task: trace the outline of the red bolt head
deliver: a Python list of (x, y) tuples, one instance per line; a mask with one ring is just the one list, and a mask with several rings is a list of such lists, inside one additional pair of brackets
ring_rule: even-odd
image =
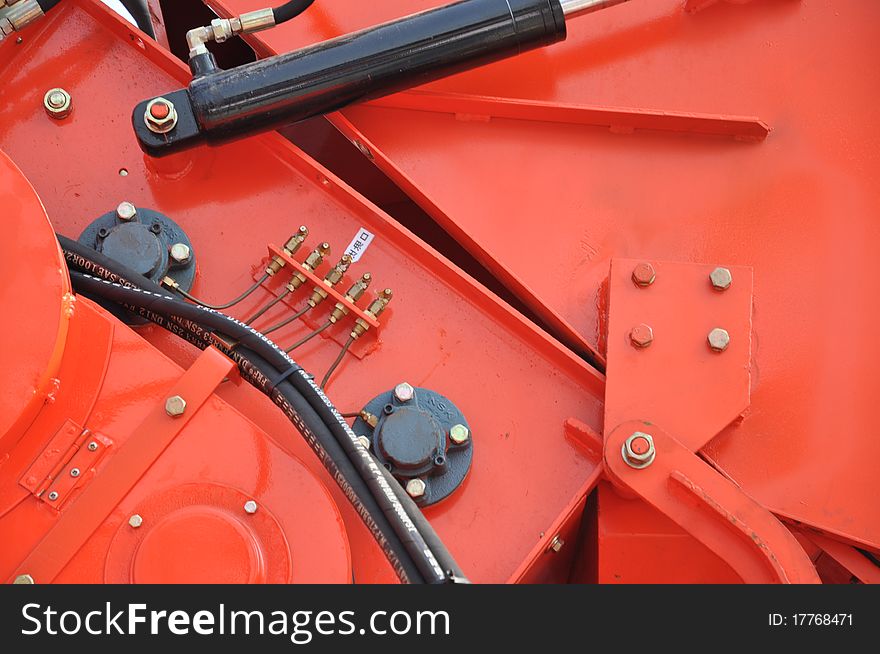
[(150, 110), (150, 115), (154, 118), (158, 120), (164, 120), (169, 116), (170, 112), (170, 108), (168, 104), (163, 102), (158, 102), (151, 105)]
[(652, 328), (649, 325), (642, 323), (633, 328), (630, 333), (630, 338), (633, 345), (639, 348), (645, 348), (651, 345), (654, 337)]
[(634, 453), (638, 455), (643, 455), (647, 453), (650, 448), (650, 444), (646, 438), (642, 436), (638, 436), (630, 442), (630, 450)]
[(632, 279), (635, 284), (641, 287), (646, 287), (651, 285), (654, 281), (656, 276), (656, 272), (653, 266), (648, 262), (640, 262), (634, 269), (632, 275)]

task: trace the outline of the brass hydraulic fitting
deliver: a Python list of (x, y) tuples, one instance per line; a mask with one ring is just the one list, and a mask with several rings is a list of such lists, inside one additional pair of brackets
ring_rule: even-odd
[(176, 289), (179, 288), (179, 283), (169, 276), (164, 276), (160, 282), (160, 284), (170, 288)]
[[(323, 242), (309, 254), (305, 261), (301, 264), (303, 268), (309, 271), (313, 271), (323, 262), (324, 258), (330, 254), (330, 246), (328, 242)], [(286, 286), (289, 292), (294, 292), (303, 284), (308, 280), (301, 272), (294, 272), (293, 276)]]
[(248, 34), (268, 29), (275, 26), (274, 14), (272, 9), (263, 9), (245, 13), (228, 19), (218, 18), (213, 20), (210, 25), (196, 28), (188, 31), (186, 37), (190, 58), (208, 52), (205, 43), (212, 42), (221, 43), (236, 35), (243, 34)]
[[(363, 274), (361, 278), (355, 282), (347, 292), (345, 298), (355, 304), (363, 295), (369, 286), (372, 280), (372, 274), (368, 272)], [(350, 313), (348, 308), (343, 302), (337, 302), (334, 309), (329, 318), (330, 322), (334, 324), (340, 319)]]
[[(346, 253), (337, 264), (328, 272), (323, 281), (326, 287), (332, 288), (341, 281), (344, 275), (352, 263), (352, 257)], [(315, 286), (314, 291), (307, 303), (313, 308), (325, 300), (329, 296), (326, 288), (319, 286)]]
[(378, 423), (378, 417), (375, 415), (365, 410), (359, 412), (359, 417), (371, 427), (375, 429)]
[[(285, 244), (282, 249), (288, 256), (292, 256), (299, 250), (309, 233), (308, 227), (303, 225), (299, 229)], [(276, 255), (272, 259), (266, 269), (266, 273), (271, 276), (275, 275), (279, 270), (285, 266), (285, 260), (281, 257)]]
[[(366, 313), (374, 318), (378, 318), (385, 309), (392, 298), (393, 293), (391, 288), (387, 288), (380, 292), (378, 296), (370, 305)], [(355, 325), (350, 335), (351, 338), (356, 339), (366, 333), (371, 326), (361, 318), (357, 318)]]

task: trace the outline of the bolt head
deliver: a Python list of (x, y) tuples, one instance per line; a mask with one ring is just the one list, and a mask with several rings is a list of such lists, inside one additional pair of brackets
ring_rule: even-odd
[(719, 328), (714, 328), (708, 335), (707, 339), (711, 349), (716, 352), (722, 352), (727, 349), (730, 342), (730, 335), (725, 329)]
[(406, 493), (415, 500), (424, 496), (426, 491), (426, 483), (421, 479), (415, 478), (408, 481), (406, 485)]
[(31, 585), (35, 584), (34, 578), (29, 574), (23, 574), (17, 576), (13, 582), (14, 585)]
[(186, 402), (179, 394), (168, 398), (165, 404), (165, 409), (167, 414), (172, 417), (179, 417), (185, 412), (186, 406)]
[(646, 348), (652, 344), (654, 338), (653, 329), (648, 325), (643, 323), (635, 326), (630, 333), (630, 338), (632, 345), (638, 348)]
[(400, 402), (404, 403), (412, 401), (414, 397), (415, 390), (408, 382), (402, 382), (395, 387), (394, 392), (394, 397)]
[(632, 273), (632, 280), (637, 286), (644, 287), (650, 286), (655, 280), (656, 276), (656, 272), (652, 264), (648, 262), (640, 262), (634, 269)]
[(244, 505), (244, 511), (248, 514), (252, 515), (256, 513), (258, 509), (258, 506), (256, 502), (252, 500), (248, 500)]
[(653, 463), (656, 455), (652, 436), (644, 432), (636, 431), (627, 438), (622, 447), (621, 453), (624, 460), (630, 467), (637, 469), (645, 468)]
[(548, 548), (551, 552), (552, 551), (556, 553), (560, 552), (566, 542), (557, 534), (552, 540)]
[(50, 501), (54, 501), (58, 499), (59, 495), (57, 491), (52, 491), (48, 494), (48, 498)]
[(61, 88), (53, 88), (46, 92), (44, 96), (44, 107), (49, 116), (56, 119), (62, 119), (66, 117), (70, 114), (72, 106), (70, 94), (65, 90)]
[(129, 519), (128, 524), (133, 528), (140, 528), (143, 523), (143, 518), (138, 514), (133, 514)]
[(130, 221), (136, 218), (137, 212), (135, 205), (127, 201), (123, 201), (117, 206), (116, 213), (118, 219), (124, 222)]
[(177, 263), (184, 264), (190, 260), (191, 256), (191, 251), (190, 247), (183, 243), (176, 243), (172, 245), (170, 252), (171, 259)]
[(449, 434), (450, 439), (454, 444), (459, 445), (466, 443), (469, 439), (469, 429), (465, 426), (461, 424), (456, 424), (450, 429)]
[(146, 125), (151, 132), (162, 134), (169, 132), (176, 127), (178, 117), (174, 104), (162, 97), (154, 99), (147, 104), (144, 116), (144, 121)]
[(79, 468), (72, 468), (70, 471), (70, 476), (75, 478), (80, 476), (81, 472)]
[(92, 452), (97, 451), (98, 447), (99, 447), (97, 442), (93, 441), (88, 444), (87, 449)]
[(723, 291), (729, 288), (732, 282), (732, 276), (729, 269), (722, 267), (717, 267), (710, 273), (709, 278), (713, 288), (718, 291)]

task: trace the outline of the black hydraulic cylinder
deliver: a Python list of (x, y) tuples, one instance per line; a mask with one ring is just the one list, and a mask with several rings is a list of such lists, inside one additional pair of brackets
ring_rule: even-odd
[(177, 126), (163, 134), (150, 130), (144, 117), (149, 99), (136, 106), (132, 120), (141, 146), (150, 155), (159, 156), (190, 147), (203, 141), (220, 142), (271, 129), (348, 106), (353, 103), (383, 96), (565, 39), (565, 17), (559, 0), (465, 0), (294, 51), (228, 70), (208, 72), (193, 79), (189, 87), (163, 96), (174, 104), (177, 115)]

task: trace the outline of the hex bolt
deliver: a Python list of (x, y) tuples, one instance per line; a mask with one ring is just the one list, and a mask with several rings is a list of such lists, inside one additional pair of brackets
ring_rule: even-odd
[(406, 403), (413, 400), (415, 390), (408, 382), (402, 382), (395, 387), (394, 392), (394, 396), (399, 402)]
[(651, 435), (640, 431), (636, 431), (626, 439), (622, 447), (621, 453), (624, 460), (630, 467), (637, 469), (641, 469), (645, 468), (653, 463), (656, 454), (653, 439)]
[(169, 132), (175, 128), (178, 120), (178, 115), (172, 102), (162, 97), (158, 97), (148, 103), (145, 110), (144, 121), (149, 130), (155, 133), (162, 134)]
[(70, 471), (70, 476), (75, 478), (80, 476), (81, 472), (79, 468), (72, 468)]
[(406, 493), (415, 500), (424, 496), (426, 491), (426, 483), (421, 479), (415, 478), (408, 481), (406, 485)]
[(186, 406), (186, 402), (180, 395), (175, 395), (167, 398), (165, 405), (165, 410), (168, 415), (172, 417), (179, 417), (185, 412)]
[(633, 346), (639, 348), (646, 348), (650, 346), (654, 338), (653, 329), (649, 325), (642, 323), (633, 328), (630, 333), (630, 339)]
[(14, 585), (31, 585), (35, 584), (34, 578), (29, 574), (23, 574), (17, 576), (13, 582)]
[(548, 550), (556, 553), (560, 552), (565, 544), (565, 542), (558, 534), (553, 537), (548, 547)]
[(656, 272), (652, 264), (648, 262), (640, 262), (634, 269), (632, 273), (632, 281), (638, 286), (643, 287), (647, 287), (654, 283), (656, 276)]
[(138, 514), (133, 514), (129, 519), (128, 524), (133, 528), (140, 528), (143, 523), (143, 518)]
[(59, 495), (57, 491), (52, 491), (48, 494), (48, 498), (50, 501), (54, 501), (58, 499)]
[(170, 250), (170, 255), (172, 260), (179, 264), (185, 264), (191, 259), (191, 250), (189, 246), (183, 243), (174, 243)]
[(258, 509), (258, 506), (256, 502), (252, 500), (248, 500), (244, 505), (244, 510), (247, 514), (252, 515), (256, 513)]
[(707, 339), (711, 349), (716, 352), (722, 352), (727, 349), (730, 342), (730, 335), (724, 328), (714, 328), (709, 332)]
[(732, 280), (732, 276), (729, 269), (722, 267), (717, 267), (710, 273), (709, 278), (713, 288), (718, 291), (722, 291), (726, 290), (731, 286)]
[(469, 440), (469, 429), (465, 426), (461, 424), (456, 424), (450, 429), (449, 434), (450, 440), (457, 445), (463, 445)]
[(97, 451), (98, 447), (99, 447), (97, 441), (93, 441), (88, 444), (87, 449), (92, 452)]
[(135, 205), (127, 201), (123, 201), (117, 206), (116, 215), (119, 220), (124, 222), (128, 222), (135, 219), (137, 215), (137, 211)]
[(65, 118), (70, 114), (72, 107), (72, 102), (70, 94), (65, 90), (61, 88), (52, 88), (45, 94), (43, 104), (48, 115), (53, 118), (59, 120)]

